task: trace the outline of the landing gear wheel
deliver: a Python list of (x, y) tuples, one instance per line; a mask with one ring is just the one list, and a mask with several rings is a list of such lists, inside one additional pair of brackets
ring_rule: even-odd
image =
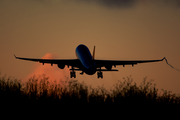
[(98, 79), (99, 77), (103, 78), (102, 72), (97, 72)]
[(70, 76), (72, 79), (72, 77), (76, 78), (76, 76), (75, 72), (70, 72)]

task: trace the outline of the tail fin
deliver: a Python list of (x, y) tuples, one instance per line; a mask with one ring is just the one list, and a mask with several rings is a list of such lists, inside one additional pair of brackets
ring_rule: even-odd
[(95, 56), (95, 45), (93, 51), (93, 56), (92, 60), (94, 60)]

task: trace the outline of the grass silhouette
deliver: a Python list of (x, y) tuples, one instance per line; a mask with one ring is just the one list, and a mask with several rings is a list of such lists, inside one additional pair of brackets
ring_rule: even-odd
[(169, 113), (175, 113), (179, 112), (180, 108), (179, 101), (180, 101), (180, 97), (176, 95), (166, 91), (161, 95), (158, 94), (158, 90), (151, 82), (147, 82), (145, 78), (141, 85), (137, 86), (136, 83), (132, 84), (133, 80), (129, 77), (125, 78), (123, 82), (119, 81), (118, 83), (114, 85), (114, 90), (111, 89), (111, 93), (106, 90), (105, 88), (101, 87), (97, 88), (93, 88), (84, 84), (85, 83), (80, 83), (76, 80), (72, 80), (64, 83), (58, 84), (56, 82), (52, 83), (49, 82), (49, 78), (44, 75), (37, 78), (35, 76), (29, 79), (30, 80), (23, 85), (19, 80), (10, 78), (12, 77), (0, 76), (0, 96), (1, 108), (16, 111), (18, 107), (22, 112), (26, 112), (32, 110), (37, 112), (40, 111), (56, 112), (61, 110), (71, 112), (79, 111), (88, 113), (94, 111), (92, 112), (101, 114), (110, 113), (114, 113), (126, 111), (127, 112), (136, 112), (146, 114), (144, 113), (149, 113), (153, 112), (153, 114), (157, 112), (165, 112), (162, 114)]

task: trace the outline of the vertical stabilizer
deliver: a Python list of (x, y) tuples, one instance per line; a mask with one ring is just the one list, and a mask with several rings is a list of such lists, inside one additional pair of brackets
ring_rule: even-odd
[(94, 60), (95, 56), (95, 45), (93, 51), (93, 55), (92, 59)]

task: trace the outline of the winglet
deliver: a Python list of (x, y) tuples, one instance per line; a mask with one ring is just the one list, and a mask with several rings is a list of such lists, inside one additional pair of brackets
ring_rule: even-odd
[(164, 61), (162, 60), (167, 59), (165, 57), (161, 60)]
[(93, 54), (93, 59), (92, 57), (93, 61), (95, 57), (95, 47), (94, 45)]
[(15, 58), (18, 58), (15, 56), (14, 54)]

